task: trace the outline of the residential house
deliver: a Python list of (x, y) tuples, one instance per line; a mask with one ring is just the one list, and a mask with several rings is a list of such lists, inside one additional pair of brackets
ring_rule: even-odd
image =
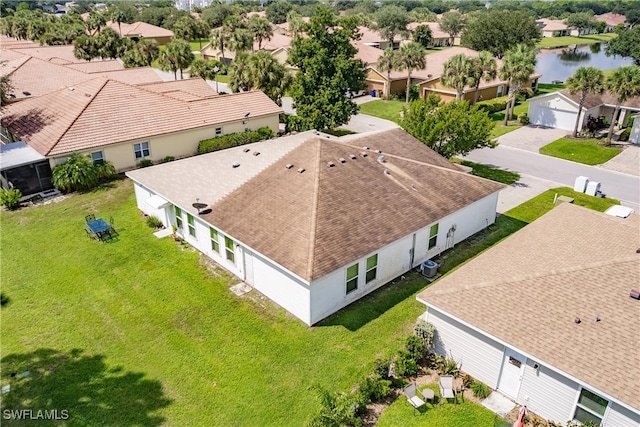
[[(431, 41), (429, 47), (446, 47), (451, 46), (451, 38), (449, 34), (441, 30), (438, 22), (418, 22), (420, 23), (412, 22), (407, 27), (410, 31), (414, 32), (417, 27), (423, 25), (430, 27), (432, 36)], [(454, 38), (453, 46), (460, 46), (460, 36)]]
[(546, 18), (542, 18), (535, 21), (541, 29), (542, 37), (562, 37), (571, 35), (576, 36), (578, 35), (578, 30), (569, 28), (569, 26), (562, 20), (554, 20)]
[(111, 28), (123, 37), (126, 37), (136, 41), (143, 39), (154, 39), (158, 45), (165, 45), (173, 41), (174, 33), (170, 30), (140, 21), (129, 24), (123, 22), (119, 24), (116, 22), (108, 21), (104, 28)]
[[(567, 88), (561, 91), (542, 95), (529, 99), (529, 107), (528, 114), (531, 124), (568, 130), (574, 130), (579, 107), (580, 93), (571, 94)], [(622, 104), (617, 117), (613, 118), (617, 97), (606, 92), (602, 94), (588, 94), (583, 105), (578, 126), (579, 131), (585, 127), (590, 117), (594, 118), (603, 117), (609, 121), (614, 120), (623, 125), (628, 123), (632, 114), (640, 111), (640, 97), (629, 98)]]
[(434, 351), (452, 357), (460, 364), (463, 371), (545, 419), (563, 423), (571, 419), (584, 423), (590, 420), (604, 427), (640, 427), (640, 343), (637, 332), (640, 328), (640, 300), (629, 297), (632, 290), (640, 290), (640, 217), (636, 214), (624, 219), (564, 203), (459, 268), (419, 294), (417, 299), (426, 305), (425, 320), (435, 326)]
[(359, 26), (357, 30), (361, 33), (361, 37), (358, 43), (363, 44), (383, 50), (388, 48), (399, 49), (401, 42), (405, 39), (401, 35), (396, 35), (393, 40), (393, 44), (391, 45), (389, 40), (382, 37), (382, 35), (377, 31), (364, 26)]
[(628, 27), (628, 23), (626, 21), (626, 17), (621, 14), (610, 12), (603, 14), (594, 16), (595, 20), (601, 22), (605, 22), (607, 26), (605, 29), (605, 32), (612, 32), (615, 28), (617, 26), (622, 24), (623, 26)]
[[(467, 174), (400, 129), (363, 135), (347, 141), (312, 131), (228, 149), (126, 173), (134, 182), (138, 209), (156, 217), (168, 228), (175, 226), (178, 234), (187, 242), (236, 276), (241, 281), (263, 294), (308, 325), (314, 324), (494, 222), (498, 192), (504, 185)], [(194, 201), (208, 206), (203, 211), (193, 207)]]
[[(287, 53), (291, 45), (293, 39), (289, 36), (275, 31), (269, 40), (264, 40), (259, 47), (257, 40), (253, 45), (253, 51), (261, 50), (270, 52), (274, 54), (278, 53), (282, 54), (283, 49)], [(215, 59), (228, 64), (235, 59), (236, 55), (235, 51), (225, 48), (224, 53), (210, 42), (209, 41), (200, 51), (203, 59), (210, 60)], [(276, 56), (280, 62), (281, 61), (280, 56)], [(285, 54), (284, 58), (285, 62), (287, 57)]]
[(136, 86), (104, 78), (95, 78), (70, 87), (8, 105), (3, 112), (2, 122), (4, 143), (22, 141), (48, 160), (51, 168), (65, 161), (70, 154), (77, 152), (91, 156), (95, 162), (111, 161), (119, 172), (135, 168), (143, 158), (157, 162), (169, 156), (179, 158), (195, 155), (199, 141), (220, 135), (268, 126), (276, 133), (278, 129), (278, 116), (283, 110), (262, 92), (255, 91), (219, 96), (202, 78)]

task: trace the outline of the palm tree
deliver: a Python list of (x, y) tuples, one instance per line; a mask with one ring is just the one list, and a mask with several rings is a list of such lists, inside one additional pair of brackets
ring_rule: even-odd
[(174, 80), (177, 80), (177, 70), (180, 70), (180, 78), (183, 79), (183, 70), (189, 67), (194, 58), (189, 44), (186, 40), (177, 39), (166, 45), (166, 49), (160, 52), (158, 60), (160, 66), (163, 71), (172, 71), (174, 74)]
[(392, 48), (387, 48), (389, 49), (385, 49), (383, 55), (378, 58), (377, 67), (378, 71), (385, 72), (387, 77), (384, 90), (386, 99), (388, 101), (390, 97), (390, 85), (391, 87), (390, 75), (391, 71), (396, 71), (398, 68), (398, 57), (395, 52)]
[(497, 74), (497, 67), (496, 60), (490, 52), (486, 51), (481, 51), (478, 56), (472, 60), (472, 64), (470, 78), (470, 83), (474, 88), (474, 106), (477, 102), (479, 93), (478, 93), (481, 80), (490, 81), (496, 78)]
[(99, 32), (102, 26), (106, 25), (106, 20), (105, 16), (101, 13), (97, 12), (91, 12), (85, 24), (87, 28), (91, 33), (91, 35), (95, 35), (98, 31)]
[(234, 50), (236, 53), (240, 52), (244, 52), (248, 50), (252, 49), (254, 39), (250, 30), (245, 28), (237, 28), (231, 32), (231, 37), (228, 44), (230, 49)]
[(615, 123), (621, 104), (626, 101), (629, 97), (635, 97), (640, 96), (640, 66), (626, 66), (616, 69), (610, 77), (606, 81), (606, 87), (611, 94), (617, 95), (615, 110), (612, 116), (607, 138), (607, 142), (610, 143)]
[(122, 38), (121, 23), (125, 20), (127, 16), (125, 12), (121, 9), (118, 7), (111, 9), (111, 12), (110, 17), (112, 21), (117, 23), (118, 25), (119, 30), (119, 34)]
[(212, 33), (211, 46), (217, 48), (221, 53), (221, 60), (225, 58), (225, 48), (228, 44), (231, 38), (231, 34), (227, 30), (225, 27), (219, 27), (213, 30), (212, 29)]
[(516, 94), (519, 93), (521, 86), (529, 81), (530, 76), (534, 70), (536, 62), (535, 49), (524, 44), (519, 44), (505, 52), (503, 64), (500, 73), (500, 78), (507, 81), (509, 86), (509, 96), (505, 113), (505, 118), (504, 125), (506, 126), (515, 106)]
[(605, 80), (603, 72), (599, 69), (595, 67), (581, 67), (570, 77), (566, 80), (566, 85), (572, 95), (580, 92), (579, 106), (574, 129), (572, 136), (575, 138), (577, 134), (583, 107), (587, 96), (592, 93), (601, 93), (604, 91), (605, 85), (604, 87)]
[(247, 91), (251, 89), (252, 80), (250, 74), (250, 55), (244, 52), (239, 52), (229, 67), (228, 73), (229, 79), (229, 85), (234, 92), (241, 91)]
[(77, 153), (72, 153), (68, 158), (66, 162), (55, 167), (52, 171), (52, 182), (55, 187), (63, 191), (86, 190), (95, 187), (98, 183), (98, 176), (91, 158), (88, 156)]
[(300, 35), (304, 26), (304, 21), (301, 15), (294, 10), (290, 10), (287, 15), (288, 29), (289, 34), (294, 38)]
[(407, 70), (406, 98), (404, 103), (409, 104), (409, 98), (411, 79), (411, 75), (414, 70), (424, 69), (426, 66), (426, 51), (418, 42), (411, 42), (402, 46), (397, 52), (397, 64), (398, 70)]
[(468, 57), (463, 54), (459, 54), (452, 57), (445, 62), (442, 75), (440, 79), (442, 84), (448, 87), (452, 87), (456, 89), (456, 100), (462, 100), (462, 98), (465, 86), (474, 82), (470, 79), (472, 68), (472, 58)]
[[(250, 31), (252, 35), (253, 40), (258, 42), (258, 50), (262, 50), (261, 49), (262, 42), (266, 40), (270, 40), (273, 35), (273, 30), (270, 22), (265, 18), (257, 16), (251, 16), (248, 21), (248, 26)], [(253, 51), (253, 45), (252, 48)]]
[(291, 75), (284, 65), (280, 64), (276, 58), (267, 51), (259, 51), (249, 57), (249, 67), (248, 74), (250, 77), (250, 84), (253, 89), (261, 90), (275, 102), (281, 106), (281, 100), (292, 81)]

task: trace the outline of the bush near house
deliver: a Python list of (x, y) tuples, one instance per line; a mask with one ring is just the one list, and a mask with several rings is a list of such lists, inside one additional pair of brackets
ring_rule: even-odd
[(476, 104), (479, 108), (484, 110), (488, 113), (494, 113), (505, 110), (508, 100), (508, 96), (500, 97), (484, 101), (477, 102)]
[(272, 138), (273, 136), (273, 131), (267, 127), (262, 127), (255, 131), (248, 131), (228, 134), (213, 138), (200, 141), (198, 147), (197, 153), (200, 154), (217, 151), (228, 148), (239, 146)]
[(0, 192), (0, 204), (10, 210), (16, 209), (20, 207), (20, 199), (22, 195), (21, 191), (17, 189), (11, 189), (7, 190), (3, 189)]

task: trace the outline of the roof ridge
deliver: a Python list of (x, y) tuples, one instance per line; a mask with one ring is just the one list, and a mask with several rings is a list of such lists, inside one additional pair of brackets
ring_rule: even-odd
[[(79, 112), (67, 127), (60, 135), (58, 139), (49, 149), (45, 155), (49, 155), (66, 134), (87, 109), (92, 103), (110, 80), (102, 77), (98, 77), (97, 79), (103, 79), (106, 81), (102, 84), (99, 88), (91, 97), (89, 100)], [(65, 87), (60, 91), (69, 90), (69, 88)], [(93, 79), (87, 82), (91, 82), (96, 79)]]
[(316, 236), (318, 221), (317, 222), (318, 216), (317, 210), (318, 204), (318, 198), (320, 182), (319, 182), (321, 155), (322, 144), (323, 140), (317, 137), (315, 142), (316, 148), (315, 171), (315, 179), (312, 200), (312, 212), (310, 228), (311, 233), (307, 259), (308, 261), (306, 274), (308, 278), (313, 278), (313, 274), (315, 261), (315, 248)]

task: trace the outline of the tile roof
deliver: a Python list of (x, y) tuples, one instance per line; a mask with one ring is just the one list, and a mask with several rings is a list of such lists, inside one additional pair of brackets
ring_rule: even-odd
[(87, 73), (93, 73), (110, 71), (121, 70), (126, 68), (117, 60), (103, 60), (101, 61), (85, 61), (81, 63), (67, 64), (66, 66), (73, 69)]
[(359, 41), (351, 41), (352, 46), (354, 46), (357, 50), (355, 58), (363, 61), (367, 65), (376, 65), (380, 57), (384, 54), (384, 50), (371, 46), (365, 44)]
[(593, 16), (597, 21), (601, 21), (612, 27), (614, 27), (619, 24), (622, 24), (626, 22), (626, 18), (624, 15), (610, 12), (604, 14)]
[(187, 79), (154, 83), (141, 84), (139, 86), (147, 90), (149, 90), (179, 99), (187, 101), (187, 100), (202, 99), (216, 94), (205, 80), (198, 78), (190, 78), (192, 79)]
[(131, 24), (121, 22), (120, 29), (117, 22), (108, 21), (106, 26), (118, 32), (122, 31), (122, 36), (125, 37), (140, 36), (144, 38), (174, 37), (174, 33), (171, 31), (164, 28), (143, 22), (138, 21)]
[(553, 20), (546, 18), (542, 18), (535, 21), (541, 26), (541, 30), (546, 31), (557, 31), (568, 30), (569, 28), (565, 22), (561, 20)]
[(0, 33), (0, 47), (3, 49), (12, 49), (17, 48), (34, 47), (39, 46), (38, 44), (28, 40), (18, 40), (14, 38), (6, 36), (6, 35)]
[[(418, 295), (419, 299), (472, 325), (540, 361), (550, 365), (635, 408), (640, 408), (640, 342), (637, 334), (640, 329), (640, 302), (629, 298), (629, 292), (640, 284), (640, 232), (640, 216), (635, 215), (622, 219), (569, 204), (562, 204), (445, 277)], [(581, 318), (582, 324), (573, 323), (576, 317)], [(600, 322), (593, 321), (596, 314), (601, 318)]]
[[(248, 153), (237, 149), (230, 154), (227, 150), (163, 165), (163, 169), (147, 168), (129, 172), (129, 176), (176, 204), (188, 207), (197, 196), (213, 210), (201, 218), (306, 280), (314, 280), (501, 189), (504, 185), (465, 174), (399, 128), (367, 135), (345, 143), (336, 138), (306, 134), (294, 144), (286, 137), (238, 148), (250, 148)], [(199, 184), (201, 193), (184, 194), (194, 181), (205, 181)], [(271, 156), (254, 170), (255, 157)], [(386, 159), (385, 163), (377, 162), (380, 148)], [(232, 182), (223, 193), (215, 187)], [(237, 169), (230, 166), (233, 160), (241, 163)], [(241, 179), (233, 178), (238, 174), (244, 174)], [(174, 183), (166, 183), (169, 175)], [(366, 151), (369, 155), (362, 157), (360, 153)], [(251, 155), (256, 151), (261, 152), (259, 156)], [(217, 160), (224, 159), (225, 167)]]
[(57, 155), (127, 141), (239, 120), (248, 112), (254, 117), (281, 113), (281, 109), (263, 93), (258, 91), (220, 96), (210, 89), (211, 96), (189, 101), (181, 100), (147, 89), (104, 78), (96, 78), (91, 80), (35, 98), (29, 99), (7, 106), (2, 121), (11, 131), (43, 155)]
[[(381, 36), (379, 32), (364, 26), (359, 26), (358, 30), (361, 34), (361, 38), (358, 40), (362, 43), (373, 43), (388, 42), (388, 40)], [(398, 42), (404, 40), (403, 36), (397, 35), (394, 38), (394, 42)]]
[(45, 46), (34, 45), (33, 47), (23, 48), (11, 48), (20, 53), (47, 61), (59, 64), (78, 63), (83, 63), (87, 61), (76, 58), (73, 52), (74, 48), (73, 45)]
[[(600, 94), (589, 93), (585, 99), (584, 108), (589, 109), (603, 104), (615, 106), (617, 102), (617, 97), (608, 92), (604, 92)], [(630, 108), (640, 109), (640, 97), (630, 97), (621, 105)], [(571, 94), (568, 88), (558, 91), (574, 102), (578, 107), (580, 98), (580, 93)]]
[(408, 30), (414, 31), (418, 26), (425, 25), (429, 26), (432, 34), (432, 38), (436, 39), (445, 38), (449, 39), (450, 35), (440, 29), (440, 24), (437, 22), (414, 22), (407, 25)]

